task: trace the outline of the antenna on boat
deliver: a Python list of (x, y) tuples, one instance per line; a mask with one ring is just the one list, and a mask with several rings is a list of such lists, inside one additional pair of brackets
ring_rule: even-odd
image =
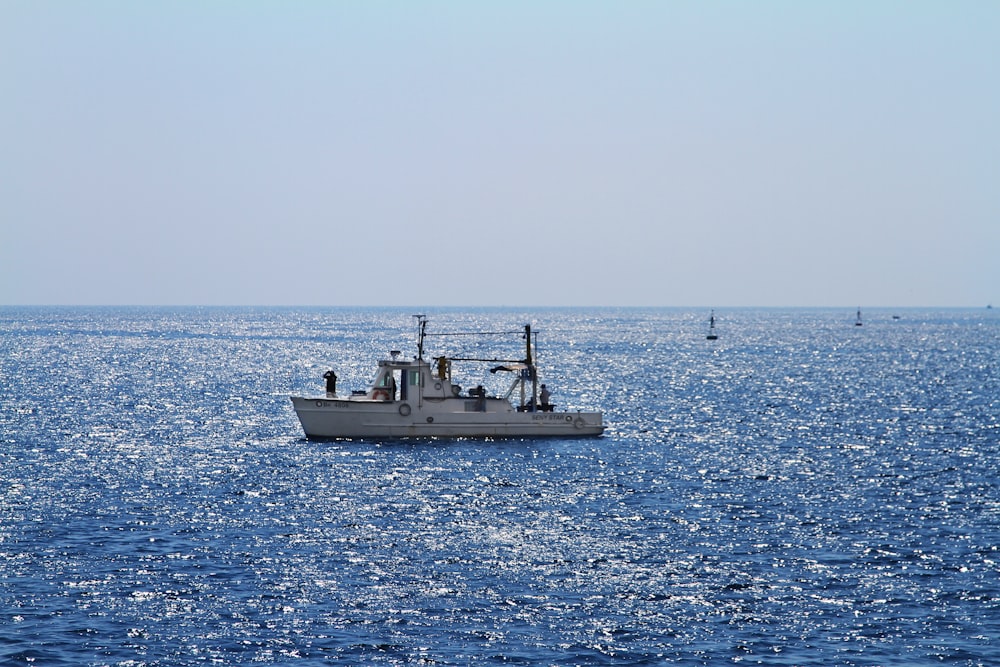
[(422, 361), (424, 339), (426, 334), (427, 318), (425, 314), (414, 314), (413, 317), (418, 318), (418, 340), (417, 342), (418, 352), (417, 361)]

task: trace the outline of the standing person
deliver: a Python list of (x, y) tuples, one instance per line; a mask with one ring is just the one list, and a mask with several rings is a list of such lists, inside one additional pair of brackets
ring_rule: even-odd
[(333, 370), (328, 370), (323, 376), (326, 381), (326, 392), (328, 397), (336, 397), (336, 388), (337, 376)]
[(541, 410), (546, 412), (551, 410), (550, 400), (551, 394), (547, 388), (545, 384), (541, 384), (540, 399)]

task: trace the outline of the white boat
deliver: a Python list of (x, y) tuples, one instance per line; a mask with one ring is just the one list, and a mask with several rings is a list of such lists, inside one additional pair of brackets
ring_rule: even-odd
[[(307, 437), (311, 439), (434, 437), (553, 437), (599, 436), (604, 430), (602, 412), (558, 411), (549, 403), (545, 385), (538, 383), (530, 325), (525, 325), (523, 332), (487, 332), (523, 335), (526, 341), (525, 358), (517, 360), (438, 356), (431, 361), (423, 359), (425, 336), (468, 335), (472, 334), (427, 334), (427, 317), (419, 315), (417, 355), (413, 360), (401, 359), (399, 351), (391, 351), (389, 359), (380, 359), (373, 383), (367, 389), (342, 396), (330, 391), (324, 396), (291, 396), (292, 403)], [(452, 377), (452, 362), (482, 362), (494, 364), (490, 372), (511, 372), (514, 381), (504, 396), (490, 396), (481, 385), (464, 392)]]

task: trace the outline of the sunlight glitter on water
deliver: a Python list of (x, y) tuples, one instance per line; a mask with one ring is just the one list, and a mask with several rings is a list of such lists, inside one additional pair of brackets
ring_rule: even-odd
[(767, 664), (908, 664), (943, 660), (972, 666), (997, 660), (1000, 520), (997, 465), (1000, 336), (984, 332), (972, 313), (914, 315), (882, 332), (874, 315), (861, 333), (829, 311), (728, 313), (718, 344), (707, 348), (699, 320), (679, 311), (449, 312), (456, 325), (499, 326), (530, 318), (544, 335), (541, 362), (563, 405), (604, 408), (609, 426), (604, 438), (575, 441), (310, 442), (303, 440), (284, 393), (320, 391), (322, 371), (335, 364), (348, 387), (368, 383), (373, 359), (413, 342), (411, 323), (391, 313), (339, 310), (78, 311), (43, 311), (30, 321), (5, 313), (0, 508), (0, 633), (6, 660), (52, 664), (229, 664), (343, 661), (348, 663), (711, 664), (734, 661)]

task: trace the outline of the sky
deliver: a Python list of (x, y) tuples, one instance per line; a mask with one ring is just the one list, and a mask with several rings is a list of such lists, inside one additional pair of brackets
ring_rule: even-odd
[(179, 2), (0, 0), (0, 305), (619, 306), (983, 307), (1000, 301), (1000, 1), (906, 1), (456, 1), (431, 0)]

